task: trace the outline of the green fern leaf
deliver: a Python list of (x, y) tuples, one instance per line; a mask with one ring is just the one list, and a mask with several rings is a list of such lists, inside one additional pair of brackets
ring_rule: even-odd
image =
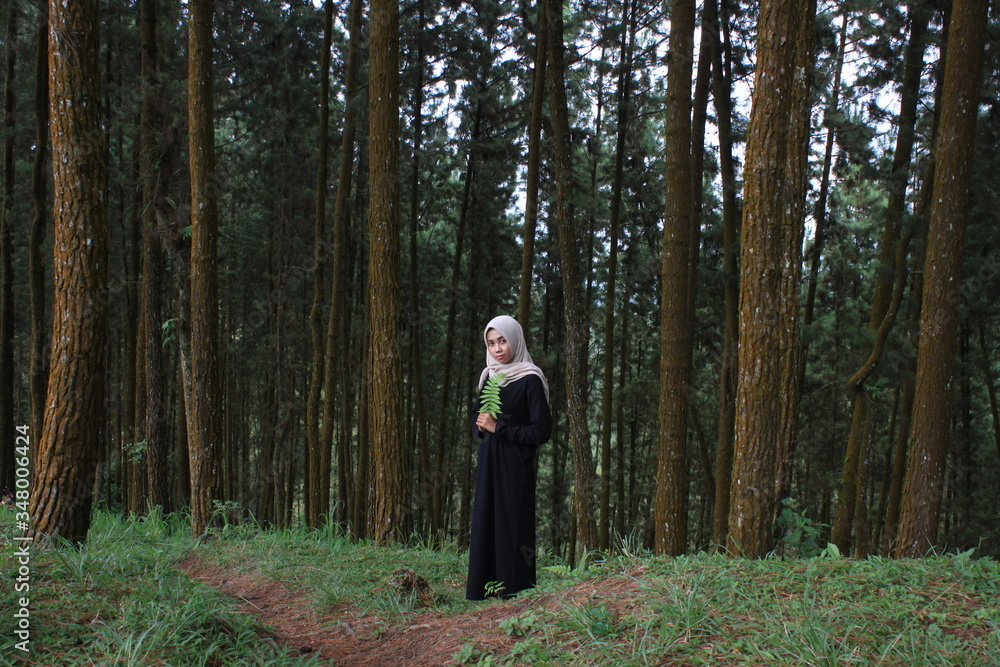
[(498, 418), (502, 411), (502, 402), (500, 396), (500, 387), (505, 375), (501, 373), (490, 377), (485, 383), (480, 396), (481, 411), (490, 414), (494, 419)]

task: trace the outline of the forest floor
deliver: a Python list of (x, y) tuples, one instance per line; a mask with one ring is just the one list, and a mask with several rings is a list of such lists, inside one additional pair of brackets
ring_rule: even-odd
[[(384, 619), (377, 614), (342, 605), (318, 612), (308, 593), (294, 591), (262, 574), (236, 573), (224, 568), (207, 564), (197, 555), (191, 555), (179, 565), (194, 580), (216, 587), (233, 598), (245, 613), (256, 616), (263, 625), (272, 629), (273, 638), (301, 656), (315, 653), (323, 663), (336, 666), (367, 667), (403, 666), (410, 667), (436, 667), (453, 664), (453, 659), (466, 645), (475, 645), (479, 655), (507, 655), (518, 642), (503, 623), (537, 607), (553, 612), (567, 604), (579, 606), (590, 600), (611, 600), (612, 613), (621, 618), (634, 603), (639, 583), (636, 578), (615, 578), (585, 581), (556, 593), (547, 594), (537, 599), (519, 599), (478, 603), (466, 611), (449, 614), (431, 609), (419, 609), (402, 625), (385, 629)], [(429, 586), (409, 568), (401, 568), (392, 581), (401, 596), (416, 594), (425, 598), (417, 607), (431, 605)]]
[(335, 540), (328, 545), (286, 542), (277, 544), (256, 536), (245, 542), (223, 540), (194, 552), (180, 563), (187, 575), (230, 595), (243, 612), (254, 616), (292, 656), (317, 658), (318, 664), (356, 667), (476, 665), (480, 666), (647, 665), (736, 667), (750, 665), (1000, 665), (1000, 610), (994, 605), (1000, 591), (1000, 568), (995, 561), (965, 554), (914, 561), (833, 558), (741, 560), (705, 555), (670, 559), (630, 556), (603, 559), (599, 554), (589, 569), (541, 565), (539, 587), (512, 600), (471, 603), (464, 600), (464, 556), (456, 552), (353, 545)]
[(85, 546), (33, 544), (25, 557), (12, 512), (0, 511), (0, 552), (4, 572), (22, 572), (29, 592), (10, 576), (0, 590), (0, 609), (25, 611), (26, 617), (0, 612), (0, 667), (27, 665), (78, 667), (98, 665), (212, 667), (247, 665), (258, 667), (445, 667), (634, 667), (663, 666), (768, 667), (864, 665), (884, 667), (998, 667), (1000, 656), (1000, 562), (970, 552), (907, 560), (842, 558), (830, 549), (821, 557), (738, 559), (703, 553), (673, 558), (658, 557), (623, 542), (614, 554), (590, 553), (588, 567), (571, 567), (543, 548), (539, 551), (538, 586), (510, 600), (465, 601), (466, 554), (451, 544), (432, 549), (420, 544), (385, 546), (353, 541), (332, 528), (263, 529), (251, 524), (229, 525), (195, 541), (185, 515), (135, 517), (98, 511)]

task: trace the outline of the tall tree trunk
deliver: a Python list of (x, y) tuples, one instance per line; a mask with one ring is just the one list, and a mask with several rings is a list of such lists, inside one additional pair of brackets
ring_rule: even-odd
[[(626, 476), (630, 469), (631, 459), (626, 460), (625, 400), (619, 400), (616, 409), (617, 454), (616, 497), (615, 528), (618, 535), (624, 537), (626, 533), (626, 527), (630, 521), (628, 497), (626, 495)], [(625, 290), (623, 302), (621, 346), (619, 362), (619, 375), (618, 384), (620, 388), (625, 386), (629, 376), (630, 329), (631, 319), (628, 306), (631, 300), (632, 292), (632, 281), (628, 275), (625, 282)], [(630, 473), (627, 478), (633, 479)]]
[(170, 442), (167, 436), (166, 394), (161, 329), (161, 279), (164, 264), (158, 220), (167, 214), (166, 198), (176, 152), (174, 133), (164, 128), (161, 107), (163, 101), (157, 41), (158, 9), (156, 0), (140, 0), (141, 73), (143, 84), (140, 129), (140, 151), (139, 160), (142, 226), (142, 264), (140, 316), (142, 336), (137, 342), (137, 364), (143, 364), (143, 385), (136, 388), (143, 397), (144, 412), (135, 416), (146, 442), (147, 495), (149, 506), (170, 510), (167, 467)]
[(105, 197), (107, 151), (102, 127), (99, 61), (99, 9), (97, 0), (87, 0), (66, 4), (53, 0), (50, 4), (49, 52), (51, 129), (54, 196), (54, 319), (52, 335), (52, 363), (30, 508), (35, 533), (82, 543), (89, 529), (96, 469), (102, 438), (107, 432), (105, 399), (108, 328), (108, 248), (107, 205)]
[(370, 153), (369, 268), (368, 307), (370, 315), (369, 402), (373, 425), (370, 433), (375, 476), (370, 535), (378, 543), (397, 541), (406, 535), (407, 480), (403, 442), (404, 418), (402, 402), (402, 354), (400, 338), (400, 250), (397, 170), (399, 161), (398, 148), (399, 109), (398, 100), (399, 9), (397, 0), (375, 0), (371, 3), (370, 78)]
[(587, 349), (585, 344), (588, 329), (583, 300), (583, 279), (580, 266), (581, 239), (570, 214), (570, 201), (575, 191), (568, 110), (566, 99), (562, 7), (556, 0), (549, 0), (549, 61), (547, 66), (555, 155), (554, 160), (556, 183), (556, 219), (563, 290), (565, 330), (565, 380), (567, 399), (566, 410), (569, 432), (574, 458), (574, 515), (577, 520), (576, 536), (581, 545), (588, 550), (596, 545), (594, 519), (592, 512), (594, 472), (587, 421), (586, 391), (587, 385)]
[(14, 132), (15, 126), (15, 80), (17, 45), (18, 3), (11, 0), (7, 14), (7, 29), (5, 37), (6, 51), (3, 105), (3, 191), (0, 206), (0, 379), (0, 427), (0, 490), (14, 489), (14, 446), (16, 434), (14, 428), (14, 386), (13, 321), (14, 316), (13, 287), (12, 225), (11, 221), (15, 188)]
[(48, 138), (49, 123), (48, 104), (48, 51), (47, 47), (48, 13), (47, 3), (40, 3), (36, 35), (35, 90), (35, 147), (32, 171), (32, 186), (34, 213), (29, 239), (28, 252), (29, 296), (31, 306), (29, 391), (30, 395), (31, 433), (35, 436), (32, 441), (33, 448), (42, 429), (48, 368), (48, 359), (45, 348), (47, 331), (45, 273), (45, 265), (42, 254), (49, 209), (47, 205), (47, 180), (45, 169), (49, 143)]
[[(338, 169), (338, 181), (333, 216), (332, 279), (326, 333), (323, 391), (323, 428), (320, 443), (320, 471), (313, 476), (310, 486), (314, 491), (315, 510), (320, 517), (329, 511), (332, 450), (337, 410), (336, 394), (338, 373), (342, 368), (333, 362), (343, 357), (343, 343), (340, 334), (346, 308), (344, 299), (347, 281), (347, 230), (354, 163), (357, 108), (355, 97), (359, 92), (357, 80), (360, 64), (362, 39), (361, 30), (363, 13), (361, 0), (351, 2), (350, 34), (345, 75), (345, 115), (342, 133)], [(338, 467), (339, 521), (346, 521), (353, 499), (349, 491), (348, 463), (350, 442), (342, 437), (338, 445)]]
[(715, 466), (715, 491), (713, 525), (713, 543), (720, 547), (727, 542), (730, 502), (730, 486), (732, 469), (737, 376), (739, 309), (739, 274), (738, 267), (739, 245), (737, 190), (733, 152), (732, 109), (731, 95), (732, 81), (729, 64), (732, 58), (728, 30), (728, 16), (719, 17), (712, 10), (716, 9), (716, 0), (706, 0), (706, 24), (716, 35), (717, 46), (714, 50), (713, 77), (713, 93), (718, 125), (720, 150), (720, 173), (722, 184), (722, 220), (724, 319), (723, 356), (720, 374), (720, 405)]
[[(283, 180), (278, 187), (278, 203), (273, 235), (268, 245), (271, 262), (269, 300), (270, 338), (273, 362), (270, 371), (272, 390), (270, 420), (266, 426), (269, 432), (264, 436), (272, 438), (270, 465), (266, 467), (273, 489), (275, 525), (281, 529), (288, 525), (287, 509), (295, 493), (289, 482), (293, 449), (288, 438), (294, 416), (293, 394), (294, 381), (287, 351), (292, 347), (288, 344), (288, 277), (290, 262), (289, 202), (292, 197), (289, 181)], [(286, 140), (280, 139), (279, 144), (279, 164), (283, 164), (282, 171), (289, 172), (293, 169), (291, 153)], [(285, 108), (285, 118), (292, 118), (292, 109)], [(293, 59), (293, 68), (298, 69)]]
[[(698, 48), (699, 58), (695, 74), (694, 88), (691, 103), (691, 157), (690, 188), (691, 192), (689, 258), (688, 300), (689, 322), (694, 323), (698, 296), (698, 275), (700, 259), (702, 214), (705, 196), (704, 182), (705, 130), (708, 120), (708, 105), (715, 46), (715, 42), (708, 30), (703, 30), (700, 35)], [(692, 330), (692, 346), (697, 345)], [(703, 13), (702, 24), (706, 15)]]
[(531, 289), (534, 263), (534, 244), (537, 227), (537, 218), (540, 158), (541, 154), (541, 132), (545, 86), (548, 42), (547, 13), (545, 9), (545, 0), (538, 0), (536, 48), (534, 65), (531, 114), (528, 149), (526, 183), (525, 214), (523, 233), (523, 245), (518, 306), (518, 318), (526, 337), (530, 338)]
[(366, 309), (364, 316), (362, 347), (361, 356), (362, 362), (358, 424), (358, 457), (356, 479), (352, 501), (352, 523), (355, 537), (359, 540), (367, 539), (371, 522), (368, 515), (369, 503), (371, 495), (371, 475), (370, 400), (370, 357), (369, 314)]
[[(605, 308), (604, 363), (602, 379), (603, 392), (602, 399), (600, 522), (599, 548), (607, 551), (610, 545), (611, 513), (611, 426), (613, 414), (615, 335), (615, 312), (623, 179), (626, 138), (628, 134), (633, 55), (636, 21), (635, 0), (626, 0), (623, 18), (627, 27), (622, 36), (618, 83), (617, 132), (609, 230), (608, 276), (606, 282)], [(619, 447), (622, 436), (619, 431)]]
[[(312, 360), (309, 390), (306, 407), (307, 454), (307, 474), (305, 499), (306, 519), (309, 526), (317, 527), (328, 510), (328, 505), (322, 505), (322, 487), (327, 489), (326, 500), (329, 501), (330, 473), (323, 470), (323, 446), (320, 436), (320, 411), (325, 362), (324, 355), (325, 350), (322, 325), (323, 291), (325, 287), (324, 272), (326, 237), (326, 203), (328, 191), (329, 97), (333, 13), (334, 9), (332, 0), (324, 0), (323, 45), (320, 60), (320, 85), (317, 171), (314, 232), (313, 279), (313, 297), (309, 317), (312, 346)], [(324, 460), (331, 461), (328, 452)]]
[(773, 537), (771, 530), (777, 516), (779, 499), (784, 491), (798, 408), (799, 344), (798, 297), (805, 201), (809, 120), (809, 84), (812, 68), (815, 4), (814, 0), (761, 0), (757, 64), (745, 170), (745, 198), (741, 244), (739, 366), (728, 544), (729, 553), (759, 558), (771, 550)]
[(201, 537), (212, 518), (212, 501), (218, 498), (219, 460), (221, 449), (220, 429), (221, 405), (218, 369), (218, 324), (219, 312), (217, 258), (218, 217), (215, 181), (213, 65), (212, 42), (213, 0), (189, 0), (188, 94), (189, 140), (189, 165), (191, 184), (190, 339), (191, 402), (185, 407), (190, 412), (188, 441), (191, 482), (191, 517), (194, 534)]
[[(906, 56), (899, 119), (899, 126), (890, 179), (885, 228), (880, 249), (879, 266), (868, 327), (876, 342), (865, 364), (847, 384), (852, 394), (853, 414), (844, 463), (832, 535), (832, 540), (844, 554), (849, 553), (851, 545), (851, 528), (855, 522), (856, 504), (859, 492), (859, 467), (866, 456), (865, 447), (871, 440), (870, 400), (865, 389), (866, 381), (880, 358), (892, 323), (901, 301), (906, 278), (905, 260), (911, 232), (901, 226), (905, 211), (907, 184), (914, 140), (921, 71), (923, 67), (926, 31), (930, 14), (929, 8), (921, 4), (913, 12)], [(810, 275), (810, 291), (814, 292), (814, 277)], [(807, 325), (811, 311), (807, 305)]]
[(449, 476), (446, 472), (446, 460), (447, 452), (445, 444), (448, 432), (447, 423), (451, 403), (450, 398), (456, 329), (459, 287), (462, 276), (462, 256), (464, 252), (466, 232), (470, 215), (472, 195), (472, 184), (475, 172), (483, 111), (481, 102), (476, 105), (473, 117), (469, 151), (467, 158), (463, 193), (459, 213), (448, 298), (448, 311), (446, 324), (443, 375), (441, 386), (441, 401), (439, 406), (433, 494), (432, 521), (434, 533), (441, 537), (445, 519), (444, 511), (446, 482)]
[(407, 419), (408, 430), (411, 434), (408, 441), (419, 454), (419, 466), (415, 474), (421, 481), (416, 505), (425, 516), (420, 529), (433, 528), (434, 480), (436, 469), (430, 458), (424, 388), (421, 320), (420, 275), (418, 249), (418, 236), (420, 169), (422, 156), (425, 49), (425, 9), (423, 0), (418, 0), (418, 25), (416, 62), (417, 80), (414, 92), (413, 115), (413, 160), (410, 183), (409, 230), (409, 306), (411, 311), (409, 344), (409, 374), (415, 408), (412, 418)]
[(955, 361), (957, 327), (971, 162), (978, 111), (978, 98), (989, 4), (973, 0), (954, 0), (949, 32), (941, 116), (935, 152), (936, 166), (924, 274), (921, 321), (910, 452), (902, 502), (899, 537), (894, 554), (901, 557), (920, 557), (936, 543), (951, 412), (951, 391)]
[(661, 315), (660, 391), (658, 417), (658, 460), (655, 499), (655, 551), (660, 554), (679, 555), (685, 551), (687, 539), (687, 426), (689, 409), (692, 343), (692, 325), (689, 306), (691, 243), (691, 173), (691, 82), (693, 62), (693, 37), (695, 25), (695, 0), (675, 0), (671, 8), (670, 63), (668, 70), (665, 156), (666, 166), (666, 206), (663, 236)]

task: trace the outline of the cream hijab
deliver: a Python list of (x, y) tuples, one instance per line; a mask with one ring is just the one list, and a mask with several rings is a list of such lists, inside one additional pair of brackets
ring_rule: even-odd
[(511, 350), (511, 362), (504, 364), (498, 363), (487, 350), (486, 357), (487, 367), (482, 371), (478, 386), (480, 391), (488, 378), (499, 373), (504, 374), (503, 386), (529, 375), (536, 375), (541, 379), (547, 402), (549, 398), (549, 388), (543, 372), (533, 361), (524, 341), (522, 327), (513, 317), (502, 315), (494, 318), (487, 324), (483, 332), (484, 345), (488, 332), (493, 328), (504, 336)]

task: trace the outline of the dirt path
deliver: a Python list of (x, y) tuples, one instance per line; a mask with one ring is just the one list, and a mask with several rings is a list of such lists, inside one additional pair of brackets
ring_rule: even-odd
[[(236, 574), (205, 564), (195, 554), (179, 565), (193, 579), (218, 588), (236, 599), (245, 612), (255, 614), (263, 624), (274, 628), (272, 637), (303, 655), (318, 652), (326, 663), (339, 667), (438, 667), (452, 664), (452, 656), (472, 640), (479, 648), (506, 653), (515, 643), (499, 626), (502, 621), (536, 607), (556, 608), (565, 604), (581, 604), (592, 598), (623, 601), (622, 593), (634, 591), (638, 584), (634, 579), (619, 579), (614, 586), (617, 590), (596, 590), (593, 585), (581, 584), (541, 599), (521, 600), (481, 605), (463, 613), (446, 616), (430, 611), (417, 614), (406, 627), (379, 632), (380, 620), (373, 615), (357, 616), (349, 608), (335, 609), (320, 616), (306, 595), (288, 590), (281, 583), (243, 574)], [(597, 582), (605, 589), (610, 581)]]

